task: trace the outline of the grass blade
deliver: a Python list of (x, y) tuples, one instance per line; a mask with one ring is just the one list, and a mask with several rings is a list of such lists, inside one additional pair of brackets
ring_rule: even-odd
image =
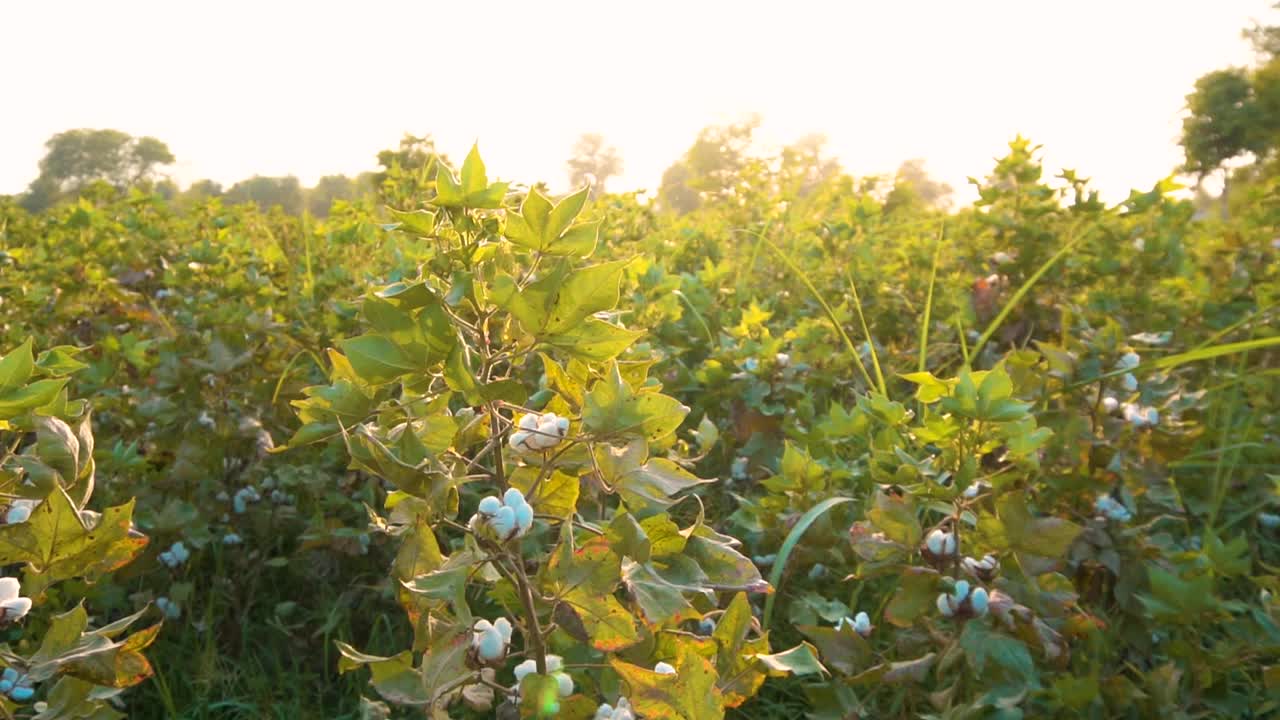
[(940, 230), (933, 257), (927, 295), (919, 335), (919, 351), (917, 372), (926, 372), (928, 342), (934, 291), (938, 266), (946, 228), (945, 223)]
[(1074, 226), (1068, 234), (1072, 237), (1053, 255), (1042, 264), (1018, 289), (988, 326), (969, 352), (970, 358), (978, 355), (992, 335), (997, 331), (1014, 308), (1018, 306), (1022, 300), (1043, 275), (1072, 250), (1088, 233), (1076, 234)]
[(785, 539), (774, 562), (773, 568), (768, 580), (774, 591), (767, 598), (762, 618), (763, 628), (767, 630), (770, 624), (773, 608), (788, 559), (803, 535), (817, 519), (831, 509), (841, 504), (854, 501), (849, 497), (833, 497), (825, 500), (811, 508), (801, 517)]

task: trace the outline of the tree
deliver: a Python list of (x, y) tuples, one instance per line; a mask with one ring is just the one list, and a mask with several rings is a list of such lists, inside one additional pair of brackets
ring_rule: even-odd
[(165, 143), (153, 137), (136, 138), (121, 131), (109, 129), (73, 129), (56, 134), (45, 143), (46, 155), (39, 163), (40, 173), (29, 187), (23, 203), (33, 212), (45, 208), (64, 197), (74, 195), (93, 182), (104, 181), (118, 188), (156, 179), (160, 167), (174, 163), (175, 158)]
[(682, 213), (688, 212), (699, 206), (705, 197), (724, 196), (733, 190), (741, 172), (750, 160), (748, 154), (754, 134), (761, 121), (756, 115), (742, 122), (704, 128), (688, 151), (664, 173), (658, 196), (659, 201), (663, 207)]
[(604, 191), (608, 179), (619, 175), (623, 168), (622, 159), (616, 147), (606, 146), (603, 136), (595, 133), (587, 133), (580, 136), (572, 149), (570, 158), (567, 163), (570, 185), (574, 188), (589, 186), (593, 195)]
[(301, 214), (304, 204), (303, 188), (295, 176), (277, 177), (255, 176), (249, 179), (236, 183), (225, 194), (225, 200), (229, 203), (255, 202), (264, 212), (274, 206), (279, 206), (287, 213), (296, 215)]
[(338, 200), (352, 200), (358, 198), (369, 186), (360, 184), (359, 180), (340, 174), (321, 177), (313, 188), (307, 190), (307, 206), (312, 215), (319, 217), (327, 217), (330, 209), (334, 202)]
[(802, 137), (794, 143), (783, 148), (779, 166), (781, 179), (799, 196), (807, 196), (824, 183), (840, 174), (841, 170), (839, 161), (824, 154), (827, 138), (823, 133), (812, 133)]
[(953, 188), (947, 183), (935, 180), (925, 171), (925, 160), (916, 158), (902, 162), (896, 173), (893, 187), (886, 198), (885, 205), (885, 212), (891, 212), (897, 208), (920, 205), (943, 209), (949, 206)]
[(1266, 147), (1264, 134), (1258, 131), (1262, 123), (1249, 72), (1242, 68), (1231, 68), (1211, 72), (1196, 80), (1194, 92), (1187, 96), (1188, 115), (1183, 122), (1182, 143), (1185, 154), (1184, 170), (1194, 174), (1200, 179), (1221, 168), (1227, 162), (1246, 153), (1260, 154)]

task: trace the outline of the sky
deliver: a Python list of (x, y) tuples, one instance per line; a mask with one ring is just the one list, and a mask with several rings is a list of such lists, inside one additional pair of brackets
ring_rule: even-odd
[(711, 0), (484, 2), (284, 2), (119, 2), (43, 0), (0, 4), (0, 67), (5, 68), (0, 113), (0, 194), (21, 192), (34, 177), (48, 137), (66, 128), (109, 127), (162, 139), (179, 159), (169, 172), (182, 185), (207, 177), (226, 184), (254, 175), (297, 175), (307, 185), (323, 175), (374, 169), (377, 150), (395, 146), (404, 133), (432, 134), (439, 148), (458, 162), (477, 140), (492, 177), (567, 188), (565, 162), (578, 135), (597, 131), (620, 150), (626, 171), (608, 185), (611, 190), (656, 189), (663, 171), (689, 147), (700, 128), (759, 113), (761, 147), (767, 151), (816, 131), (829, 137), (828, 150), (854, 175), (889, 173), (908, 158), (925, 158), (930, 174), (962, 189), (970, 175), (983, 176), (1018, 132), (1043, 145), (1047, 168), (1074, 167), (1116, 201), (1133, 188), (1148, 189), (1182, 160), (1177, 141), (1186, 96), (1198, 76), (1216, 68), (1250, 63), (1252, 50), (1239, 33), (1254, 22), (1280, 23), (1271, 0), (1047, 0), (722, 2)]

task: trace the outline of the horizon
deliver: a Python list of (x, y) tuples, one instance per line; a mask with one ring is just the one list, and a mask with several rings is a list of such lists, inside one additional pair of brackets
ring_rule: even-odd
[[(687, 150), (701, 128), (760, 114), (757, 145), (766, 153), (814, 132), (827, 136), (826, 151), (854, 176), (890, 175), (906, 160), (921, 157), (930, 176), (952, 185), (957, 201), (973, 197), (966, 177), (983, 177), (1016, 134), (1043, 146), (1046, 175), (1075, 168), (1113, 202), (1174, 172), (1182, 157), (1177, 141), (1186, 95), (1199, 75), (1219, 67), (1249, 63), (1253, 53), (1239, 29), (1274, 17), (1270, 0), (1235, 0), (1211, 4), (1135, 2), (1116, 8), (1093, 0), (1070, 8), (1001, 1), (961, 8), (922, 1), (875, 9), (805, 3), (785, 17), (771, 15), (766, 5), (708, 3), (689, 8), (665, 2), (624, 10), (567, 2), (557, 3), (558, 14), (525, 6), (499, 6), (506, 23), (483, 23), (473, 8), (386, 2), (355, 17), (335, 16), (330, 5), (275, 4), (262, 9), (236, 1), (195, 19), (159, 2), (132, 3), (135, 13), (87, 3), (53, 3), (5, 9), (9, 27), (58, 27), (60, 40), (76, 49), (42, 60), (41, 72), (20, 75), (14, 96), (41, 111), (14, 118), (0, 141), (0, 193), (20, 194), (34, 177), (48, 137), (73, 127), (110, 128), (161, 139), (178, 159), (165, 172), (183, 187), (206, 177), (227, 187), (248, 177), (293, 175), (310, 187), (322, 176), (375, 170), (377, 151), (395, 147), (404, 134), (431, 135), (438, 150), (456, 162), (478, 141), (494, 177), (540, 179), (557, 191), (568, 189), (565, 166), (574, 140), (583, 133), (598, 133), (623, 156), (624, 172), (608, 182), (609, 191), (656, 190), (663, 171)], [(82, 67), (104, 55), (138, 71), (126, 81), (83, 85)], [(0, 52), (5, 66), (47, 53), (47, 33), (24, 32)], [(1041, 34), (1051, 26), (1055, 36), (1091, 43), (1085, 53), (1047, 43)], [(422, 39), (385, 38), (386, 28), (426, 28)], [(257, 52), (226, 54), (225, 39), (234, 37)], [(451, 84), (472, 83), (474, 97), (448, 91)], [(627, 27), (628, 34), (601, 32), (599, 27)], [(627, 60), (645, 56), (648, 66)]]

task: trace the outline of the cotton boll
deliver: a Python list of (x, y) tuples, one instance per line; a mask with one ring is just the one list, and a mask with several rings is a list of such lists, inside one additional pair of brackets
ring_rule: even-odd
[(492, 516), (497, 513), (502, 504), (496, 496), (488, 496), (481, 500), (478, 506), (478, 511), (483, 514), (488, 516)]
[(514, 509), (519, 506), (526, 503), (523, 493), (517, 488), (512, 487), (505, 492), (502, 500), (502, 504)]
[(505, 655), (506, 645), (502, 633), (495, 627), (490, 626), (481, 633), (476, 644), (477, 654), (482, 661), (491, 662), (501, 659)]
[(1125, 373), (1122, 377), (1122, 387), (1128, 392), (1136, 392), (1138, 389), (1138, 382), (1135, 376), (1131, 373)]
[(938, 529), (934, 529), (926, 536), (926, 546), (930, 553), (937, 555), (942, 555), (945, 533)]
[(547, 672), (552, 673), (560, 671), (563, 666), (563, 660), (560, 655), (548, 654), (546, 657)]
[(653, 669), (655, 673), (667, 675), (676, 675), (677, 671), (673, 666), (666, 662), (658, 662)]
[(531, 658), (520, 663), (515, 667), (514, 672), (517, 684), (521, 683), (524, 677), (536, 671), (536, 662)]
[(973, 591), (969, 599), (971, 608), (975, 615), (979, 617), (986, 614), (988, 606), (989, 599), (987, 591), (983, 588), (979, 587)]
[(1114, 413), (1119, 406), (1119, 402), (1115, 397), (1108, 395), (1103, 398), (1102, 402), (1102, 406), (1107, 413)]
[(955, 583), (953, 595), (957, 603), (963, 602), (965, 598), (969, 595), (970, 589), (970, 584), (964, 580), (959, 580)]
[(864, 611), (858, 612), (853, 621), (853, 628), (858, 634), (864, 637), (868, 636), (872, 630), (871, 623), (868, 614)]
[(508, 506), (502, 506), (489, 521), (490, 526), (500, 539), (508, 539), (514, 532), (516, 525), (515, 514), (513, 509)]
[(567, 435), (570, 425), (570, 421), (566, 418), (560, 417), (555, 420), (555, 427), (558, 435), (562, 438)]
[(523, 431), (530, 432), (535, 431), (541, 418), (536, 414), (529, 413), (522, 416), (518, 422), (517, 427)]
[(557, 682), (558, 688), (558, 692), (561, 697), (568, 697), (573, 694), (574, 684), (572, 677), (565, 673), (557, 673), (553, 676)]
[(954, 615), (954, 609), (951, 603), (951, 599), (949, 595), (945, 593), (938, 595), (936, 602), (936, 605), (940, 613), (945, 617), (950, 617)]
[(505, 617), (500, 617), (493, 622), (493, 627), (499, 631), (503, 638), (504, 642), (509, 643), (511, 639), (513, 630), (511, 622)]
[(534, 514), (532, 507), (526, 503), (519, 506), (515, 511), (515, 518), (516, 526), (520, 534), (527, 533), (533, 524)]
[(513, 449), (519, 451), (530, 449), (528, 442), (531, 437), (530, 433), (525, 431), (518, 431), (510, 436), (509, 441), (509, 446)]
[(12, 502), (5, 518), (5, 524), (17, 524), (27, 521), (38, 502), (34, 500), (27, 500), (19, 499)]

